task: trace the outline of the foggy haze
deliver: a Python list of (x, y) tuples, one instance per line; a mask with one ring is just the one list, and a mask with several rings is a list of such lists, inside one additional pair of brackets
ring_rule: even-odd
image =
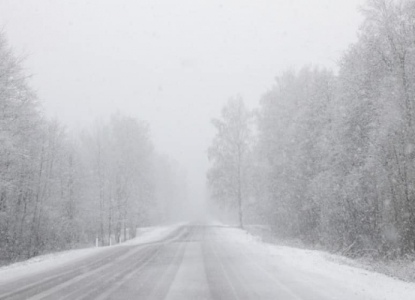
[(225, 299), (414, 300), (415, 292), (415, 0), (35, 0), (0, 0), (0, 299)]
[(240, 94), (249, 107), (255, 106), (261, 95), (273, 85), (275, 76), (285, 69), (311, 63), (335, 68), (337, 62), (348, 45), (356, 40), (356, 34), (361, 18), (357, 8), (363, 1), (300, 0), (260, 1), (193, 1), (189, 0), (165, 1), (102, 0), (98, 1), (0, 0), (0, 22), (10, 43), (16, 52), (27, 56), (24, 64), (33, 76), (32, 83), (47, 114), (72, 128), (80, 127), (118, 111), (148, 122), (157, 148), (177, 160), (186, 169), (191, 198), (197, 200), (205, 198), (205, 175), (208, 164), (206, 150), (214, 134), (210, 119), (218, 114), (228, 98)]

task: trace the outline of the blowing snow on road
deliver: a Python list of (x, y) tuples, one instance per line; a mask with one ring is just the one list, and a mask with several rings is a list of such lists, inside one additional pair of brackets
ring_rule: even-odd
[(192, 224), (167, 228), (150, 238), (138, 238), (123, 245), (94, 249), (71, 251), (56, 257), (48, 257), (37, 262), (0, 269), (0, 299), (167, 299), (171, 300), (188, 299), (242, 299), (331, 300), (370, 299), (412, 300), (415, 293), (415, 285), (392, 279), (380, 274), (374, 273), (328, 261), (318, 255), (302, 250), (265, 244), (240, 229), (219, 225)]

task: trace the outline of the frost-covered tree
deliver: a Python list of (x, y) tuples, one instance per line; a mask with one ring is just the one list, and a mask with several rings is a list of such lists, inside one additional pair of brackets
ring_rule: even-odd
[(96, 220), (96, 229), (102, 243), (118, 242), (130, 235), (134, 235), (134, 231), (126, 233), (147, 221), (147, 212), (153, 204), (155, 183), (153, 167), (153, 146), (149, 136), (147, 124), (140, 122), (133, 118), (124, 116), (120, 114), (112, 115), (110, 122), (97, 123), (94, 130), (84, 135), (81, 142), (84, 163), (87, 169), (88, 179), (91, 183), (90, 199), (95, 199), (91, 209), (95, 212)]
[(310, 239), (316, 239), (320, 208), (320, 200), (309, 193), (309, 187), (312, 183), (313, 178), (323, 169), (324, 151), (327, 146), (327, 133), (325, 129), (330, 120), (329, 110), (334, 94), (334, 77), (329, 71), (306, 67), (298, 72), (290, 71), (277, 78), (276, 84), (261, 100), (261, 104), (258, 113), (258, 135), (257, 156), (261, 167), (262, 179), (258, 181), (263, 185), (262, 203), (266, 206), (272, 222), (277, 230), (283, 235), (303, 237)]
[(247, 180), (249, 166), (248, 163), (248, 158), (251, 147), (251, 126), (252, 114), (245, 106), (243, 101), (240, 97), (236, 97), (229, 100), (222, 110), (220, 119), (213, 119), (212, 122), (216, 130), (216, 135), (208, 151), (208, 156), (212, 164), (207, 176), (212, 197), (222, 205), (230, 207), (237, 207), (239, 224), (242, 228), (244, 223), (243, 217), (244, 203), (248, 193), (248, 184)]
[[(180, 188), (170, 191), (170, 197), (156, 197), (157, 190), (162, 190), (168, 186), (181, 184), (179, 173), (170, 172), (167, 168), (155, 168), (161, 158), (155, 153), (149, 132), (148, 125), (133, 118), (117, 114), (109, 120), (87, 130), (82, 134), (69, 133), (58, 121), (48, 120), (41, 112), (40, 104), (35, 94), (28, 85), (27, 76), (23, 70), (19, 59), (11, 52), (2, 33), (0, 34), (0, 263), (31, 257), (41, 253), (94, 243), (98, 236), (101, 245), (121, 241), (126, 238), (135, 236), (135, 227), (165, 220), (161, 216), (169, 213), (159, 210), (161, 201), (177, 200)], [(157, 172), (164, 172), (169, 174), (164, 181), (159, 181)], [(174, 207), (177, 211), (181, 204)], [(172, 204), (163, 207), (171, 208)]]
[(1, 237), (0, 244), (0, 255), (6, 259), (13, 257), (14, 253), (21, 252), (27, 247), (25, 240), (30, 239), (29, 230), (36, 229), (27, 223), (31, 220), (38, 218), (35, 207), (35, 203), (40, 198), (39, 189), (40, 185), (39, 170), (42, 129), (42, 122), (36, 97), (28, 85), (25, 74), (22, 69), (20, 60), (14, 55), (6, 42), (4, 35), (0, 32), (0, 233)]
[(340, 62), (337, 77), (329, 72), (304, 68), (298, 72), (288, 72), (279, 77), (276, 86), (262, 98), (258, 116), (258, 126), (257, 165), (261, 167), (263, 193), (258, 193), (272, 223), (279, 232), (283, 231), (285, 236), (299, 238), (307, 242), (323, 244), (329, 249), (351, 255), (372, 255), (395, 256), (413, 252), (415, 248), (415, 152), (414, 148), (415, 132), (414, 108), (415, 86), (415, 1), (370, 0), (362, 10), (365, 18), (360, 30), (358, 41), (347, 50)]
[[(342, 104), (348, 108), (347, 117), (343, 119), (351, 132), (342, 134), (342, 140), (353, 147), (349, 153), (355, 153), (354, 157), (349, 156), (349, 175), (354, 184), (352, 195), (355, 223), (354, 236), (350, 242), (365, 248), (379, 248), (383, 251), (395, 250), (401, 254), (413, 251), (415, 247), (415, 196), (413, 187), (415, 178), (413, 141), (415, 137), (413, 97), (415, 73), (413, 71), (415, 63), (414, 46), (415, 31), (413, 26), (415, 18), (415, 1), (397, 1), (375, 0), (368, 2), (364, 10), (365, 21), (362, 27), (359, 40), (345, 56), (340, 75)], [(351, 164), (351, 157), (355, 163)], [(396, 232), (393, 236), (389, 232)]]

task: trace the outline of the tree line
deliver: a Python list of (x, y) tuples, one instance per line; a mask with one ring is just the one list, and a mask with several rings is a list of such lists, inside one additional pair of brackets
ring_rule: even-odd
[[(317, 246), (352, 256), (367, 255), (392, 258), (415, 252), (415, 20), (415, 0), (369, 0), (362, 9), (364, 21), (360, 28), (357, 42), (349, 47), (339, 62), (336, 72), (329, 69), (307, 66), (297, 71), (289, 70), (277, 77), (275, 84), (260, 100), (259, 107), (253, 111), (248, 110), (240, 97), (231, 99), (223, 109), (221, 117), (213, 121), (218, 133), (208, 151), (212, 166), (207, 176), (212, 198), (222, 205), (239, 207), (246, 219), (254, 215), (269, 224), (280, 237), (298, 239), (310, 245)], [(242, 227), (244, 217), (239, 220)]]
[(2, 32), (0, 36), (0, 263), (31, 257), (46, 252), (94, 244), (105, 245), (116, 243), (135, 236), (137, 227), (166, 221), (172, 218), (173, 212), (177, 214), (186, 196), (186, 189), (182, 170), (174, 161), (156, 152), (150, 136), (148, 123), (120, 114), (114, 114), (110, 119), (97, 122), (92, 127), (76, 133), (70, 131), (56, 121), (47, 119), (42, 112), (41, 103), (28, 83), (28, 77), (19, 58), (14, 55)]

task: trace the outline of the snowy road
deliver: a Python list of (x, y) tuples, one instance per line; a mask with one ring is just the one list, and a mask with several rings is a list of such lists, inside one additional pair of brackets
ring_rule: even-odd
[[(353, 279), (339, 266), (346, 277), (338, 276), (340, 272), (334, 271), (332, 277), (320, 271), (313, 272), (312, 268), (304, 269), (284, 260), (281, 253), (276, 254), (246, 237), (242, 231), (227, 227), (194, 225), (179, 227), (161, 240), (145, 244), (111, 247), (75, 262), (38, 273), (0, 282), (0, 299), (176, 299), (281, 299), (285, 300), (304, 299), (324, 300), (329, 299), (413, 299), (404, 297), (413, 295), (412, 285), (392, 286), (392, 294), (383, 293), (379, 296), (370, 285), (367, 290), (355, 285)], [(374, 281), (379, 279), (374, 274)], [(361, 275), (356, 273), (357, 279)]]

